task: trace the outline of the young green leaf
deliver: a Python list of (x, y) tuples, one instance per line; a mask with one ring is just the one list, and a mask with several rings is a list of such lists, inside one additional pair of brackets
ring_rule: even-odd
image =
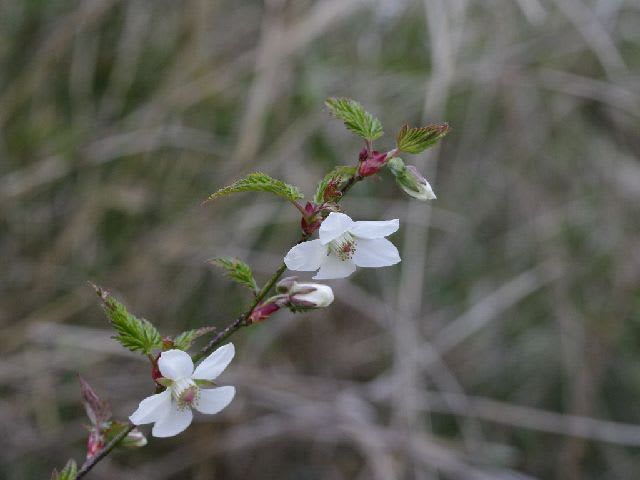
[(403, 125), (396, 138), (398, 149), (407, 153), (416, 154), (420, 153), (434, 144), (448, 133), (450, 126), (446, 123), (441, 124), (433, 124), (418, 128), (411, 128), (407, 125)]
[(215, 330), (215, 327), (205, 327), (197, 329), (185, 331), (180, 334), (173, 340), (174, 348), (186, 351), (190, 348), (193, 342), (199, 337), (211, 332)]
[(351, 131), (369, 141), (373, 141), (383, 135), (383, 129), (380, 121), (364, 109), (361, 104), (353, 100), (346, 98), (328, 98), (325, 103), (334, 115), (343, 121), (346, 127)]
[[(358, 167), (348, 166), (337, 166), (322, 179), (319, 183), (314, 196), (314, 202), (317, 204), (332, 200), (336, 197), (337, 192), (348, 179), (350, 177), (356, 173)], [(329, 190), (326, 189), (330, 186)]]
[(75, 480), (77, 476), (78, 471), (76, 462), (73, 460), (69, 460), (61, 472), (58, 472), (55, 468), (52, 473), (51, 480)]
[(150, 354), (153, 349), (162, 348), (162, 340), (159, 332), (150, 322), (144, 319), (140, 319), (129, 313), (124, 305), (120, 303), (106, 291), (94, 285), (97, 293), (103, 302), (103, 308), (117, 334), (114, 338), (126, 348), (134, 352), (140, 352), (146, 355)]
[(225, 270), (228, 277), (255, 292), (257, 292), (258, 288), (251, 269), (247, 264), (238, 259), (229, 257), (221, 257), (209, 261), (214, 265), (219, 266)]
[(254, 172), (226, 187), (220, 189), (208, 197), (207, 202), (232, 193), (251, 191), (256, 191), (269, 192), (293, 202), (304, 197), (300, 192), (297, 187), (288, 184), (260, 172)]

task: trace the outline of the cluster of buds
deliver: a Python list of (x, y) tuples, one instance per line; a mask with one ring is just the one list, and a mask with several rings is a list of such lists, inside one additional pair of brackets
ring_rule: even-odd
[(334, 295), (331, 287), (323, 284), (315, 283), (305, 283), (297, 282), (295, 277), (287, 277), (279, 282), (276, 286), (277, 294), (256, 307), (252, 312), (249, 318), (249, 323), (253, 324), (265, 320), (281, 308), (288, 308), (294, 312), (299, 312), (327, 307), (334, 301)]
[(361, 177), (366, 177), (371, 176), (379, 172), (380, 170), (385, 164), (387, 157), (387, 153), (383, 153), (376, 151), (371, 151), (367, 148), (363, 148), (359, 154), (359, 158), (358, 175)]
[(387, 166), (395, 177), (397, 183), (406, 193), (415, 198), (421, 200), (431, 200), (437, 198), (429, 183), (418, 171), (413, 165), (405, 165), (402, 159), (395, 157), (388, 160)]

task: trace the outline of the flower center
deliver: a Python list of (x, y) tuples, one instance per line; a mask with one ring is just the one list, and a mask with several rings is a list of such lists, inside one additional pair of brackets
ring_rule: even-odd
[(191, 378), (185, 378), (183, 379), (176, 380), (172, 386), (172, 393), (177, 403), (179, 409), (183, 410), (187, 408), (191, 408), (197, 401), (200, 393), (200, 389)]
[(355, 252), (356, 246), (356, 242), (354, 238), (351, 234), (347, 232), (341, 236), (334, 240), (330, 242), (329, 248), (340, 260), (345, 261), (350, 260)]

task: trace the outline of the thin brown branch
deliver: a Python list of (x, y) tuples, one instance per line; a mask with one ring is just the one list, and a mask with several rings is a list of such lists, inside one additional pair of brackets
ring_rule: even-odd
[[(218, 332), (207, 344), (202, 350), (193, 356), (194, 362), (198, 361), (211, 352), (221, 343), (241, 328), (250, 325), (248, 319), (253, 311), (267, 295), (282, 275), (286, 269), (286, 265), (282, 263), (269, 280), (262, 288), (255, 298), (249, 309), (230, 324), (224, 329)], [(116, 436), (100, 453), (84, 464), (78, 474), (77, 479), (84, 477), (92, 468), (112, 451), (126, 436), (136, 426), (131, 424), (128, 428)], [(356, 183), (363, 178), (354, 173), (341, 189), (342, 196)], [(298, 243), (300, 243), (308, 239), (310, 235), (304, 233)]]

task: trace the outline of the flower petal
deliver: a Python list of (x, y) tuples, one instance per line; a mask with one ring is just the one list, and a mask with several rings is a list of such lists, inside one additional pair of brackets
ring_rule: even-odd
[(160, 393), (148, 397), (141, 401), (137, 409), (128, 419), (135, 425), (140, 425), (155, 422), (167, 415), (171, 407), (171, 391), (168, 389)]
[(170, 437), (178, 434), (185, 430), (191, 423), (193, 418), (193, 414), (190, 408), (179, 409), (175, 403), (172, 403), (172, 407), (166, 415), (154, 424), (152, 431), (152, 435), (156, 437)]
[(339, 259), (334, 255), (330, 254), (325, 261), (316, 275), (312, 279), (328, 279), (345, 278), (352, 274), (356, 269), (355, 264), (351, 261), (343, 261)]
[(191, 377), (193, 370), (193, 363), (189, 354), (181, 350), (173, 349), (161, 353), (158, 363), (159, 369), (163, 376), (172, 380), (178, 380), (184, 378)]
[(217, 349), (202, 361), (195, 370), (192, 376), (193, 379), (209, 380), (213, 380), (220, 375), (232, 360), (235, 354), (235, 348), (233, 344), (229, 343)]
[(331, 212), (328, 216), (322, 223), (319, 230), (319, 237), (322, 244), (326, 244), (342, 235), (350, 229), (354, 223), (352, 219), (347, 214), (336, 212)]
[(222, 387), (209, 389), (202, 389), (197, 403), (193, 406), (200, 412), (206, 414), (214, 414), (219, 412), (227, 406), (233, 399), (235, 395), (235, 387), (231, 386), (226, 386)]
[(306, 241), (292, 247), (284, 258), (284, 262), (290, 270), (305, 271), (313, 271), (318, 269), (323, 261), (327, 254), (327, 247), (323, 245), (319, 239)]
[(353, 235), (360, 238), (371, 239), (383, 238), (397, 231), (399, 227), (399, 220), (397, 219), (386, 221), (358, 221), (354, 223), (350, 230)]
[(362, 267), (380, 267), (393, 265), (401, 261), (398, 250), (389, 240), (382, 238), (376, 239), (358, 239), (356, 249), (352, 259), (355, 265)]

